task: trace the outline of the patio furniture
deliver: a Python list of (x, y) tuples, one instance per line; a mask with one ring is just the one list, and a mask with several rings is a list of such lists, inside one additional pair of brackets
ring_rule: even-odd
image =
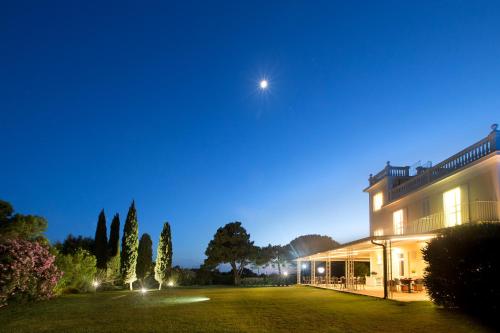
[(402, 292), (406, 292), (411, 293), (412, 291), (412, 281), (414, 281), (410, 278), (405, 278), (400, 280), (401, 282), (401, 290)]
[(413, 287), (414, 291), (419, 292), (423, 291), (423, 279), (416, 279), (415, 278)]

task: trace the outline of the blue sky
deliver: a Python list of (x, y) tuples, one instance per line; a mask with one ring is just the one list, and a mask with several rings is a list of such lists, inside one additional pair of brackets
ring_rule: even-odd
[[(488, 134), (491, 123), (500, 121), (500, 3), (491, 1), (372, 2), (328, 1), (184, 1), (180, 2), (15, 1), (0, 5), (0, 139), (3, 147), (0, 163), (0, 198), (11, 202), (19, 212), (43, 215), (49, 220), (48, 238), (60, 241), (69, 233), (93, 236), (99, 211), (104, 207), (108, 220), (118, 211), (123, 221), (132, 198), (137, 203), (140, 233), (148, 232), (156, 243), (164, 220), (172, 222), (175, 264), (195, 267), (203, 260), (205, 247), (218, 227), (235, 220), (241, 220), (257, 244), (284, 244), (299, 235), (313, 233), (328, 234), (341, 243), (368, 235), (368, 197), (363, 193), (369, 173), (377, 173), (389, 159), (394, 165), (410, 165), (420, 160), (438, 162)], [(270, 87), (265, 93), (259, 92), (258, 81), (266, 77)]]

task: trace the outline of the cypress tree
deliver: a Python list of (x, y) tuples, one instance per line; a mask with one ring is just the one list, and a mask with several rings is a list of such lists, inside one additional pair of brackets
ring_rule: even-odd
[(166, 280), (169, 276), (171, 270), (172, 262), (172, 257), (173, 253), (172, 248), (171, 231), (169, 223), (165, 221), (160, 237), (157, 250), (157, 256), (155, 270), (155, 278), (159, 283), (159, 291), (162, 285)]
[(136, 279), (136, 268), (138, 252), (138, 224), (135, 206), (135, 202), (133, 201), (129, 209), (124, 226), (122, 240), (120, 269), (123, 281), (129, 284), (130, 290), (132, 290), (132, 284)]
[(137, 277), (141, 282), (142, 285), (144, 285), (144, 279), (150, 274), (152, 266), (152, 241), (150, 235), (146, 233), (141, 236), (138, 248), (138, 256), (137, 260), (136, 273)]
[(96, 267), (99, 269), (106, 269), (107, 259), (107, 238), (106, 219), (104, 209), (100, 213), (98, 219), (95, 235), (95, 255), (97, 260), (96, 263)]
[(110, 258), (115, 256), (119, 254), (119, 232), (120, 224), (119, 215), (118, 213), (114, 215), (110, 228), (110, 233), (108, 245), (109, 256)]

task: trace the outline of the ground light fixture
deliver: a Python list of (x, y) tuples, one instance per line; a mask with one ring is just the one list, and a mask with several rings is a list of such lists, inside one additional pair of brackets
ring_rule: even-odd
[(147, 289), (145, 288), (141, 288), (140, 291), (143, 295), (144, 294), (147, 292)]
[(168, 287), (173, 287), (174, 286), (174, 282), (172, 281), (170, 281), (167, 283)]
[(97, 281), (93, 281), (92, 285), (93, 285), (94, 288), (98, 288), (100, 285), (101, 284)]
[(319, 274), (323, 274), (325, 272), (325, 268), (323, 267), (318, 267), (318, 269), (317, 270)]

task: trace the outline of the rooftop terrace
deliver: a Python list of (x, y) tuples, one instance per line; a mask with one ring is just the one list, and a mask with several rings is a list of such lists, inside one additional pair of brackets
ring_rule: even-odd
[(461, 169), (465, 168), (472, 163), (500, 150), (500, 131), (496, 123), (491, 126), (492, 130), (488, 136), (439, 163), (432, 167), (418, 167), (416, 175), (410, 175), (410, 166), (391, 166), (389, 161), (384, 169), (375, 175), (370, 175), (369, 180), (370, 187), (387, 177), (398, 181), (392, 183), (392, 188), (389, 189), (389, 201), (394, 201), (414, 191), (449, 175)]

